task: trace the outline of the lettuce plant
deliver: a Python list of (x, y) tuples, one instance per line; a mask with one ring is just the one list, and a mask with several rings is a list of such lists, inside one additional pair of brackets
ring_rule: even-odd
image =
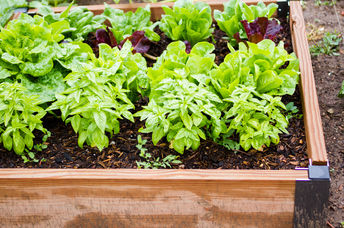
[[(269, 20), (267, 17), (257, 17), (253, 22), (249, 23), (248, 24), (247, 20), (242, 20), (241, 22), (245, 30), (247, 38), (248, 41), (254, 43), (258, 43), (264, 39), (269, 39), (275, 41), (277, 35), (282, 29), (282, 27), (276, 19)], [(237, 32), (234, 36), (238, 43), (243, 41), (240, 36)]]
[(12, 68), (11, 72), (14, 74), (19, 72), (23, 74), (29, 74), (34, 77), (40, 77), (50, 72), (54, 65), (53, 60), (58, 58), (58, 56), (61, 52), (61, 47), (57, 44), (65, 37), (60, 33), (64, 29), (68, 29), (70, 24), (66, 21), (61, 21), (49, 25), (42, 17), (38, 16), (31, 17), (31, 16), (22, 13), (18, 20), (15, 20), (8, 23), (7, 29), (3, 29), (0, 33), (0, 49), (2, 50), (1, 57), (2, 65), (7, 64)]
[(239, 134), (241, 147), (246, 151), (252, 147), (258, 150), (262, 150), (264, 145), (269, 146), (271, 142), (275, 144), (279, 143), (279, 134), (283, 132), (288, 133), (286, 129), (288, 125), (288, 121), (281, 111), (286, 109), (285, 105), (281, 102), (281, 97), (276, 97), (266, 94), (261, 94), (256, 91), (255, 87), (240, 85), (234, 89), (234, 90), (229, 97), (223, 100), (231, 104), (231, 108), (225, 112), (224, 119), (231, 121), (228, 128), (228, 131), (235, 130), (236, 133)]
[(184, 42), (178, 41), (170, 44), (165, 52), (158, 58), (157, 62), (148, 74), (152, 81), (151, 86), (150, 100), (148, 105), (144, 106), (143, 110), (134, 115), (146, 120), (144, 129), (140, 129), (140, 132), (147, 133), (152, 132), (152, 140), (155, 145), (165, 136), (175, 150), (180, 153), (183, 153), (185, 149), (191, 148), (195, 150), (199, 147), (201, 138), (206, 140), (206, 132), (212, 131), (214, 135), (218, 135), (224, 130), (225, 126), (220, 122), (221, 112), (217, 109), (216, 105), (222, 102), (217, 95), (210, 91), (209, 87), (205, 83), (210, 78), (209, 72), (214, 66), (214, 55), (210, 53), (215, 49), (212, 44), (205, 42), (201, 42), (195, 45), (191, 50), (190, 54), (186, 54)]
[(288, 54), (283, 47), (283, 41), (276, 47), (273, 41), (267, 39), (262, 41), (257, 44), (247, 42), (247, 46), (243, 43), (239, 43), (239, 50), (235, 51), (230, 45), (231, 53), (226, 56), (224, 62), (216, 69), (212, 70), (211, 75), (211, 83), (216, 91), (222, 99), (223, 105), (219, 107), (224, 113), (224, 120), (228, 126), (226, 134), (231, 133), (239, 134), (241, 147), (246, 151), (252, 147), (261, 150), (264, 146), (269, 146), (271, 142), (277, 144), (279, 141), (279, 134), (283, 132), (287, 133), (288, 118), (284, 116), (282, 111), (287, 109), (281, 101), (281, 96), (287, 94), (292, 95), (299, 80), (299, 63), (294, 54)]
[(281, 42), (276, 46), (273, 41), (267, 39), (256, 44), (247, 42), (248, 47), (243, 43), (239, 43), (239, 48), (236, 52), (230, 45), (231, 53), (226, 56), (224, 62), (220, 64), (219, 68), (212, 71), (212, 83), (216, 90), (220, 93), (223, 98), (227, 98), (239, 84), (255, 87), (257, 92), (273, 95), (292, 95), (294, 92), (299, 79), (299, 62), (294, 54), (289, 54), (284, 48), (283, 42)]
[(53, 9), (49, 6), (36, 1), (30, 3), (30, 7), (39, 8), (38, 13), (44, 17), (44, 20), (51, 24), (61, 21), (66, 21), (69, 23), (70, 27), (62, 30), (63, 36), (64, 34), (66, 40), (73, 41), (82, 41), (87, 38), (87, 36), (90, 32), (94, 32), (98, 29), (105, 27), (103, 23), (106, 19), (101, 15), (95, 15), (85, 7), (78, 7), (71, 9), (73, 4), (72, 2), (65, 11), (61, 13), (54, 13)]
[(163, 7), (165, 14), (163, 15), (159, 25), (160, 29), (170, 38), (173, 40), (189, 41), (192, 46), (198, 42), (203, 41), (210, 37), (212, 32), (213, 32), (213, 28), (211, 28), (212, 22), (211, 10), (209, 5), (203, 2), (199, 2), (193, 3), (192, 0), (178, 0), (174, 5), (173, 10), (168, 7)]
[(50, 102), (55, 100), (55, 94), (65, 90), (65, 85), (63, 79), (68, 73), (71, 67), (78, 66), (77, 62), (86, 60), (88, 55), (87, 52), (92, 51), (87, 45), (80, 42), (61, 42), (64, 38), (62, 31), (69, 28), (69, 24), (66, 20), (56, 22), (49, 24), (40, 16), (31, 17), (23, 13), (18, 19), (10, 22), (6, 29), (2, 29), (0, 33), (0, 73), (1, 71), (0, 82), (6, 81), (9, 82), (19, 81), (27, 88), (26, 93), (31, 94), (38, 95), (42, 103)]
[(59, 109), (62, 114), (62, 119), (67, 123), (71, 123), (75, 132), (79, 134), (78, 141), (79, 146), (82, 147), (85, 142), (92, 147), (96, 146), (100, 150), (108, 146), (109, 142), (106, 132), (114, 135), (120, 131), (119, 119), (125, 118), (131, 121), (134, 121), (132, 114), (129, 110), (134, 108), (134, 106), (128, 97), (128, 89), (142, 90), (141, 85), (146, 85), (146, 63), (143, 57), (139, 54), (132, 55), (131, 50), (131, 45), (127, 42), (120, 51), (117, 47), (112, 48), (106, 44), (99, 44), (99, 58), (95, 58), (92, 54), (89, 61), (81, 64), (81, 68), (76, 68), (64, 79), (70, 88), (61, 93), (56, 95), (57, 101), (52, 104), (47, 110), (52, 110)]
[(33, 140), (34, 136), (33, 131), (38, 130), (44, 133), (48, 131), (43, 127), (41, 119), (45, 116), (46, 112), (39, 105), (40, 102), (37, 96), (28, 96), (25, 92), (26, 88), (17, 82), (13, 83), (4, 82), (0, 84), (0, 141), (7, 150), (14, 150), (15, 153), (19, 155), (23, 155), (26, 148), (30, 150), (33, 148)]
[(222, 12), (218, 10), (214, 10), (214, 17), (220, 29), (223, 31), (232, 39), (235, 34), (239, 33), (238, 35), (242, 38), (247, 38), (243, 26), (240, 22), (245, 19), (248, 22), (253, 22), (256, 18), (261, 17), (265, 17), (270, 18), (277, 9), (278, 5), (274, 3), (270, 3), (267, 7), (263, 2), (259, 2), (257, 5), (253, 5), (249, 6), (240, 0), (230, 0), (224, 3), (224, 11)]
[(149, 6), (142, 8), (139, 7), (135, 12), (130, 11), (126, 13), (119, 9), (112, 8), (105, 3), (105, 9), (103, 14), (107, 20), (111, 23), (111, 30), (118, 44), (123, 40), (128, 37), (132, 35), (136, 31), (144, 31), (146, 36), (149, 40), (156, 41), (160, 41), (160, 36), (152, 30), (157, 26), (150, 21), (151, 15)]

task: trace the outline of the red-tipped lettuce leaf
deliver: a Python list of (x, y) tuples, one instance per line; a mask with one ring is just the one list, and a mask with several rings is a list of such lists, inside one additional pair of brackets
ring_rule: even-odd
[(189, 54), (191, 51), (191, 47), (192, 49), (190, 42), (186, 40), (185, 42), (184, 40), (184, 43), (186, 47), (185, 51), (187, 52), (185, 53)]
[[(276, 19), (269, 20), (267, 17), (259, 17), (254, 20), (254, 21), (250, 23), (246, 20), (242, 20), (241, 22), (246, 32), (248, 41), (254, 43), (258, 43), (264, 39), (269, 39), (275, 41), (275, 39), (278, 33), (282, 30), (282, 26), (280, 25)], [(235, 33), (234, 38), (238, 41), (236, 42), (241, 42), (244, 41), (240, 38), (239, 33)]]
[(135, 31), (132, 35), (122, 40), (119, 46), (121, 48), (128, 39), (132, 44), (133, 48), (133, 53), (147, 53), (149, 50), (150, 48), (151, 42), (144, 34), (146, 33), (143, 31)]

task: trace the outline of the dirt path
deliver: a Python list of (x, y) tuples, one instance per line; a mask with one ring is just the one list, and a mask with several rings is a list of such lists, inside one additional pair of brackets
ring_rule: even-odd
[[(328, 156), (330, 161), (331, 184), (330, 195), (330, 200), (327, 219), (328, 223), (328, 227), (344, 227), (340, 224), (344, 221), (344, 100), (337, 97), (341, 84), (344, 79), (344, 47), (342, 43), (340, 56), (331, 56), (323, 55), (316, 57), (312, 57), (312, 61), (317, 90), (321, 112)], [(341, 13), (344, 9), (344, 0), (336, 2), (335, 8), (332, 6), (316, 6), (314, 1), (307, 1), (304, 13), (305, 20), (308, 25), (308, 32), (312, 31), (312, 27), (320, 32), (324, 27), (324, 31), (334, 32), (334, 31), (343, 33), (344, 19)], [(342, 28), (338, 24), (337, 14), (340, 21)], [(312, 45), (312, 40), (308, 43)], [(338, 11), (336, 16), (335, 9)]]

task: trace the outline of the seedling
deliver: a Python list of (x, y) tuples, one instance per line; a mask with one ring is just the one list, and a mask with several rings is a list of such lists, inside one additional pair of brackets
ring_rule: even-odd
[(333, 33), (327, 32), (324, 36), (322, 40), (316, 43), (310, 47), (310, 51), (312, 55), (317, 56), (323, 54), (336, 56), (340, 55), (339, 50), (339, 46), (342, 41), (342, 38), (340, 34), (338, 33)]
[(289, 102), (286, 106), (287, 115), (286, 117), (289, 121), (292, 117), (293, 118), (301, 119), (303, 116), (302, 114), (298, 114), (299, 110), (294, 104), (294, 102)]
[(180, 156), (173, 155), (169, 155), (164, 158), (161, 161), (159, 157), (154, 160), (151, 154), (146, 152), (148, 150), (143, 146), (146, 144), (147, 140), (142, 140), (142, 139), (141, 135), (138, 135), (137, 139), (138, 143), (136, 146), (140, 151), (140, 157), (141, 157), (146, 161), (136, 161), (139, 170), (140, 169), (142, 168), (147, 169), (154, 169), (172, 167), (171, 164), (179, 164), (183, 163), (177, 158)]

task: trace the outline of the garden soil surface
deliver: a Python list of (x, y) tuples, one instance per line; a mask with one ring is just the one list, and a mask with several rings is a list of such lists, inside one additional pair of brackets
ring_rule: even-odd
[[(340, 56), (333, 56), (321, 55), (317, 57), (312, 56), (312, 62), (318, 96), (327, 151), (330, 164), (331, 183), (330, 194), (330, 200), (328, 209), (327, 226), (332, 227), (340, 228), (344, 227), (341, 223), (344, 222), (344, 99), (337, 97), (341, 84), (344, 79), (344, 47), (343, 42), (340, 48)], [(312, 45), (322, 32), (337, 32), (341, 33), (343, 38), (344, 30), (343, 31), (344, 22), (344, 1), (342, 0), (336, 2), (335, 7), (331, 6), (316, 6), (314, 1), (305, 1), (304, 17), (307, 24), (307, 30), (309, 37), (309, 45)]]

